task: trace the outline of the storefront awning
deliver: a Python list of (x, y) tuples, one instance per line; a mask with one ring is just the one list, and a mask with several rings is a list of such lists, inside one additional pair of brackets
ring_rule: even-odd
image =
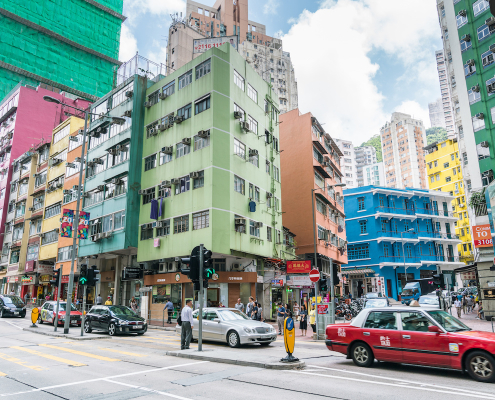
[(376, 271), (370, 268), (358, 268), (356, 269), (350, 269), (346, 270), (342, 269), (341, 272), (342, 275), (355, 275), (359, 274), (376, 273)]

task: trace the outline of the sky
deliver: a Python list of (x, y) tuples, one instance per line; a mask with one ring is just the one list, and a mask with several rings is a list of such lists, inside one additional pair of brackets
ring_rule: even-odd
[[(301, 113), (311, 112), (324, 126), (325, 130), (334, 137), (351, 139), (357, 146), (377, 133), (395, 110), (410, 114), (415, 118), (422, 119), (426, 127), (430, 126), (427, 104), (441, 97), (435, 61), (435, 51), (443, 48), (435, 0), (249, 0), (249, 19), (266, 25), (268, 35), (280, 37), (283, 41), (284, 51), (290, 52), (298, 85), (299, 107)], [(166, 46), (171, 13), (181, 12), (185, 15), (185, 0), (124, 0), (124, 15), (128, 17), (122, 27), (120, 53), (119, 59), (126, 62), (139, 50), (139, 54), (153, 61), (165, 63)], [(212, 6), (215, 0), (199, 0), (198, 2)]]

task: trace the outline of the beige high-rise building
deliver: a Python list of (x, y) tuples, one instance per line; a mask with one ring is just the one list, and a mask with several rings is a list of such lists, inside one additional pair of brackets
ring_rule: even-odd
[(415, 119), (410, 115), (398, 112), (393, 112), (391, 121), (386, 123), (381, 129), (381, 138), (386, 186), (390, 187), (401, 188), (409, 187), (427, 189), (427, 181), (424, 151), (423, 149), (426, 145), (426, 132), (422, 121)]
[(193, 40), (198, 39), (237, 35), (239, 42), (239, 52), (254, 68), (265, 81), (270, 81), (279, 98), (279, 109), (282, 114), (298, 107), (298, 93), (294, 70), (290, 57), (290, 53), (283, 51), (282, 40), (265, 35), (267, 30), (264, 25), (248, 19), (248, 0), (217, 0), (213, 6), (208, 6), (191, 0), (187, 0), (185, 17), (173, 16), (173, 21), (169, 29), (169, 35), (167, 47), (167, 64), (169, 72), (173, 72), (190, 61), (200, 53), (193, 54)]

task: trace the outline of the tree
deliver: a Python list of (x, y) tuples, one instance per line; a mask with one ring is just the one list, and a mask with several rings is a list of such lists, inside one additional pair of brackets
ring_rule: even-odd
[(441, 142), (446, 140), (447, 138), (447, 131), (442, 127), (433, 127), (426, 129), (427, 145), (429, 145), (435, 142)]

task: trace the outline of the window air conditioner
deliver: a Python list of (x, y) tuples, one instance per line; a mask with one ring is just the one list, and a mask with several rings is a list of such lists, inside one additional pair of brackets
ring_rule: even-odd
[(175, 185), (179, 185), (180, 183), (180, 179), (176, 178), (172, 178), (174, 179), (171, 179), (171, 184)]
[(474, 85), (476, 86), (471, 87), (471, 91), (475, 92), (479, 92), (480, 90), (480, 89), (479, 85)]
[(242, 119), (243, 117), (243, 113), (242, 113), (239, 111), (234, 111), (234, 118), (237, 119)]
[(161, 186), (164, 188), (170, 188), (171, 186), (171, 182), (170, 180), (166, 180), (161, 182)]
[(489, 142), (487, 141), (482, 141), (480, 144), (480, 146), (484, 148), (488, 148), (489, 146)]
[(159, 272), (165, 272), (167, 269), (167, 263), (159, 263)]
[(144, 107), (149, 108), (151, 107), (151, 102), (145, 102), (144, 105)]
[(117, 149), (109, 149), (108, 152), (110, 155), (117, 155), (118, 152)]
[(154, 224), (156, 224), (155, 227), (157, 228), (161, 228), (163, 226), (163, 222), (162, 221), (158, 221)]
[(71, 190), (64, 189), (63, 191), (63, 195), (67, 195), (71, 194)]
[(257, 228), (261, 228), (263, 227), (263, 223), (261, 222), (254, 222), (254, 227)]
[(75, 164), (71, 163), (66, 163), (66, 167), (69, 168), (75, 168)]
[(200, 176), (199, 172), (191, 172), (189, 175), (190, 178), (193, 179), (198, 179)]
[(491, 93), (495, 92), (495, 81), (494, 83), (488, 84), (487, 86), (487, 90), (490, 94)]
[(107, 132), (107, 128), (99, 126), (96, 130), (97, 133), (102, 134), (106, 134)]
[(149, 131), (149, 136), (156, 136), (157, 134), (158, 133), (156, 128), (151, 128)]
[(72, 141), (77, 142), (78, 140), (78, 138), (77, 137), (72, 135), (73, 136), (69, 136), (69, 141)]
[(258, 156), (258, 150), (256, 149), (249, 149), (249, 157), (254, 157)]
[(470, 34), (466, 34), (462, 36), (461, 39), (462, 41), (469, 42), (471, 41), (471, 37)]
[(183, 138), (182, 141), (183, 144), (186, 145), (190, 146), (191, 144), (191, 138)]
[(95, 162), (91, 161), (90, 160), (87, 164), (88, 167), (93, 167), (95, 164)]
[(132, 110), (126, 110), (123, 115), (125, 117), (130, 118), (132, 114)]
[(156, 127), (156, 129), (160, 131), (164, 131), (166, 129), (166, 125), (164, 124), (158, 124)]
[(49, 161), (51, 161), (50, 166), (55, 166), (62, 162), (62, 160), (57, 158), (53, 158)]
[(466, 17), (467, 13), (466, 14), (466, 10), (460, 10), (458, 13), (459, 16)]
[(274, 195), (270, 192), (267, 192), (266, 194), (266, 198), (272, 198), (273, 196)]
[(490, 27), (490, 26), (495, 24), (495, 18), (492, 16), (485, 20), (485, 24)]
[(79, 186), (77, 185), (73, 185), (72, 189), (74, 190), (78, 190)]
[(165, 154), (172, 154), (173, 152), (173, 146), (166, 146), (161, 149), (161, 152)]
[(139, 190), (138, 193), (140, 195), (146, 195), (147, 194), (147, 190)]
[(208, 138), (210, 135), (210, 131), (208, 130), (202, 130), (198, 131), (198, 137), (203, 138)]
[(59, 183), (55, 183), (57, 184), (55, 185), (57, 189), (59, 189), (63, 187), (63, 183), (61, 182), (57, 182)]
[(133, 95), (133, 91), (131, 90), (132, 91), (127, 91), (126, 90), (125, 95), (127, 98), (131, 98)]
[(176, 116), (174, 119), (174, 123), (179, 123), (183, 122), (184, 118), (183, 116)]
[(243, 218), (236, 218), (235, 221), (235, 225), (238, 226), (245, 226), (246, 224), (246, 220)]
[(247, 131), (251, 130), (249, 128), (249, 123), (246, 121), (241, 121), (240, 125), (242, 130), (247, 132)]
[(476, 65), (475, 64), (475, 63), (474, 59), (470, 59), (467, 61), (467, 65), (472, 66)]
[(93, 158), (93, 160), (92, 160), (94, 164), (98, 164), (100, 165), (104, 164), (104, 161), (102, 159), (98, 158)]
[(129, 149), (124, 145), (117, 145), (116, 148), (117, 151), (119, 152), (123, 151), (127, 151)]
[(105, 185), (98, 185), (97, 188), (97, 190), (101, 192), (105, 190)]
[(91, 241), (96, 242), (97, 240), (97, 235), (91, 235), (90, 238)]
[(159, 94), (159, 99), (164, 100), (169, 96), (165, 93), (163, 92), (162, 92), (160, 93)]
[(482, 113), (478, 113), (474, 116), (478, 119), (484, 119), (484, 114)]
[(112, 184), (117, 185), (121, 183), (121, 180), (118, 178), (113, 178), (111, 181)]
[(28, 211), (33, 212), (34, 211), (34, 207), (30, 207), (29, 206)]

